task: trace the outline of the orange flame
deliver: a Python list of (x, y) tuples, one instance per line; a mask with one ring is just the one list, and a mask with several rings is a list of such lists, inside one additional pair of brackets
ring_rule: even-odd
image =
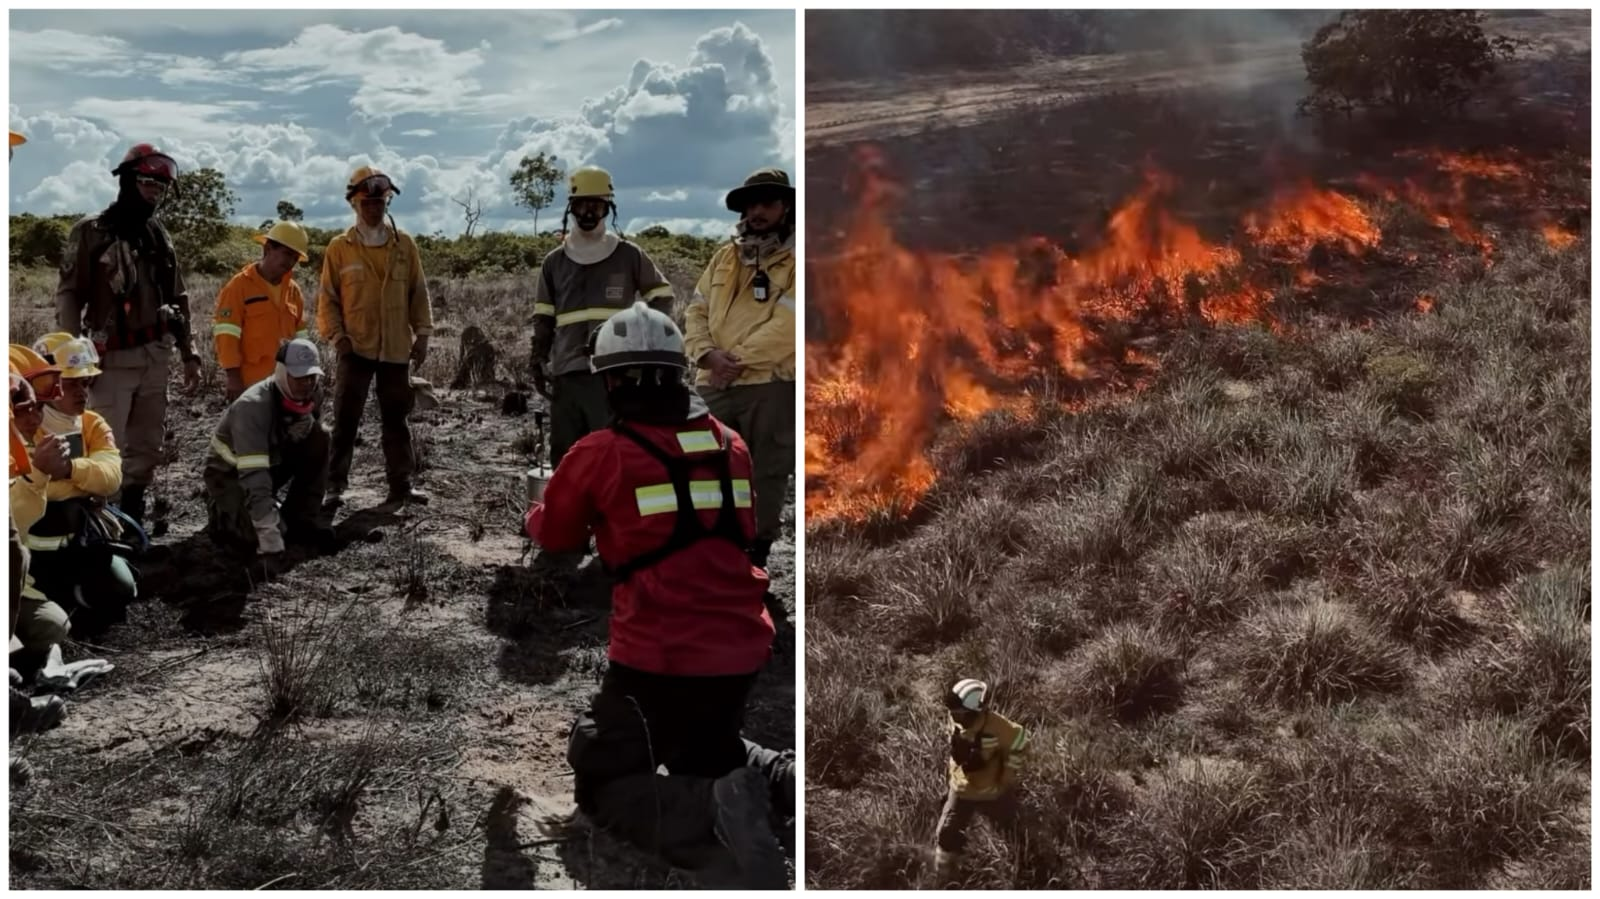
[[(1075, 255), (1041, 238), (963, 256), (908, 249), (898, 242), (888, 222), (902, 190), (886, 173), (882, 157), (871, 149), (859, 156), (859, 205), (847, 224), (841, 256), (813, 261), (818, 296), (826, 298), (827, 318), (807, 343), (806, 456), (808, 520), (865, 519), (875, 513), (904, 514), (932, 487), (938, 474), (928, 452), (938, 428), (947, 421), (971, 422), (996, 409), (1026, 418), (1050, 382), (1136, 388), (1148, 381), (1155, 360), (1125, 339), (1131, 326), (1193, 318), (1209, 322), (1259, 322), (1283, 332), (1268, 310), (1276, 290), (1306, 289), (1322, 283), (1326, 271), (1315, 271), (1328, 251), (1359, 257), (1379, 246), (1385, 235), (1353, 197), (1303, 181), (1287, 186), (1240, 220), (1243, 244), (1215, 243), (1169, 211), (1173, 180), (1155, 170), (1107, 219), (1100, 241)], [(1408, 204), (1487, 258), (1494, 245), (1468, 214), (1468, 179), (1486, 179), (1515, 186), (1529, 177), (1515, 162), (1433, 152), (1416, 154), (1444, 176), (1446, 190), (1428, 190), (1415, 180), (1358, 176), (1357, 186), (1384, 201)], [(1434, 309), (1435, 298), (1423, 293), (1413, 304), (1422, 314)], [(1576, 239), (1546, 225), (1546, 240)], [(1081, 396), (1068, 401), (1074, 409), (1088, 404)]]
[(1554, 223), (1546, 223), (1541, 228), (1542, 235), (1551, 248), (1557, 250), (1564, 250), (1578, 239), (1576, 235)]

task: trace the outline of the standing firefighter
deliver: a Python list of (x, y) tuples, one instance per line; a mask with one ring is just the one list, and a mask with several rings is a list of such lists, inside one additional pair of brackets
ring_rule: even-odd
[(88, 335), (101, 355), (103, 374), (96, 381), (87, 406), (106, 418), (124, 455), (120, 505), (136, 522), (143, 523), (147, 490), (162, 459), (168, 384), (175, 350), (183, 359), (185, 389), (192, 390), (199, 385), (200, 363), (189, 334), (189, 301), (169, 234), (154, 213), (176, 181), (179, 172), (173, 159), (149, 144), (139, 144), (130, 149), (113, 173), (119, 180), (119, 197), (102, 213), (84, 218), (72, 228), (64, 250), (56, 299), (60, 330), (72, 335)]
[(945, 696), (950, 715), (949, 793), (941, 814), (937, 840), (937, 872), (942, 884), (955, 876), (966, 844), (966, 830), (975, 814), (983, 814), (1002, 827), (1013, 826), (1017, 812), (1013, 789), (1027, 744), (1025, 729), (983, 706), (988, 686), (976, 679), (962, 679)]
[[(537, 389), (551, 399), (551, 465), (556, 465), (575, 442), (588, 433), (606, 427), (611, 418), (602, 377), (590, 370), (588, 344), (599, 324), (642, 297), (653, 308), (670, 316), (675, 298), (669, 283), (641, 247), (606, 229), (608, 213), (614, 228), (617, 213), (611, 176), (604, 169), (589, 167), (577, 170), (570, 176), (568, 201), (563, 219), (564, 242), (542, 262), (536, 293), (530, 366)], [(568, 219), (576, 220), (576, 229), (568, 229)]]
[(716, 839), (732, 851), (751, 888), (784, 888), (787, 876), (784, 857), (769, 820), (772, 805), (792, 816), (795, 784), (789, 757), (741, 738), (746, 699), (758, 672), (770, 657), (775, 625), (762, 607), (768, 579), (744, 554), (754, 531), (750, 490), (751, 463), (741, 438), (713, 417), (683, 379), (687, 364), (680, 333), (670, 318), (640, 302), (604, 322), (594, 341), (591, 370), (600, 376), (614, 417), (611, 427), (591, 433), (573, 445), (526, 516), (526, 533), (543, 547), (558, 552), (578, 550), (594, 533), (601, 558), (616, 575), (606, 673), (599, 692), (574, 726), (569, 747), (577, 805), (593, 820), (648, 850), (679, 860)]
[(308, 337), (304, 315), (304, 297), (293, 275), (295, 265), (308, 261), (309, 240), (304, 228), (293, 222), (279, 221), (266, 234), (255, 237), (264, 246), (260, 260), (247, 265), (226, 284), (217, 296), (212, 327), (216, 358), (225, 375), (227, 400), (232, 402), (250, 386), (273, 375), (278, 347), (287, 340)]
[(416, 468), (411, 433), (407, 418), (412, 408), (411, 365), (422, 366), (427, 356), (432, 328), (431, 305), (418, 248), (412, 237), (398, 230), (388, 212), (390, 199), (401, 192), (386, 174), (366, 165), (352, 173), (345, 197), (357, 214), (356, 224), (328, 244), (321, 273), (318, 315), (320, 334), (337, 349), (338, 363), (335, 386), (335, 418), (328, 489), (329, 507), (341, 506), (348, 483), (358, 428), (375, 379), (388, 484), (387, 505), (426, 504), (429, 498), (411, 483)]
[(773, 168), (756, 172), (727, 196), (727, 208), (740, 214), (737, 238), (717, 251), (700, 280), (686, 313), (686, 350), (699, 369), (696, 383), (714, 415), (734, 428), (750, 445), (755, 467), (757, 533), (752, 546), (752, 561), (765, 568), (771, 545), (779, 535), (789, 476), (794, 469), (796, 329), (794, 218), (795, 193), (785, 172)]
[[(247, 388), (225, 413), (213, 437), (204, 473), (211, 537), (218, 544), (242, 554), (256, 554), (268, 577), (278, 569), (287, 541), (307, 544), (324, 553), (335, 549), (334, 533), (321, 517), (330, 440), (321, 419), (319, 380), (322, 374), (319, 351), (309, 339), (298, 338), (284, 344), (275, 355), (274, 375)], [(280, 508), (276, 494), (286, 486), (290, 489)]]

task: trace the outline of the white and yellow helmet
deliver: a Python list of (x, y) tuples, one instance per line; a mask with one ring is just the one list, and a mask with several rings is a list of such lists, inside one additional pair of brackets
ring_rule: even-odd
[(988, 687), (985, 683), (976, 679), (966, 678), (959, 681), (952, 687), (948, 700), (949, 704), (953, 709), (958, 708), (973, 711), (979, 711), (986, 696)]
[(68, 379), (78, 379), (96, 377), (102, 373), (98, 365), (100, 358), (93, 342), (87, 338), (74, 336), (65, 332), (53, 332), (38, 339), (33, 346), (34, 351), (53, 362), (61, 371), (61, 377)]
[(631, 308), (620, 311), (608, 318), (594, 334), (591, 351), (591, 371), (597, 373), (612, 369), (650, 366), (688, 369), (688, 361), (685, 353), (683, 335), (670, 316), (651, 308), (644, 301), (636, 301)]

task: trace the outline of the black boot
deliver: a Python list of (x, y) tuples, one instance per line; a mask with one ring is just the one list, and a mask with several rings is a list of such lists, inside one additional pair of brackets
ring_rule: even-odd
[(755, 539), (747, 553), (752, 563), (755, 567), (766, 569), (773, 541), (769, 539)]
[(145, 527), (146, 504), (145, 499), (146, 485), (125, 485), (122, 490), (119, 508), (142, 528)]

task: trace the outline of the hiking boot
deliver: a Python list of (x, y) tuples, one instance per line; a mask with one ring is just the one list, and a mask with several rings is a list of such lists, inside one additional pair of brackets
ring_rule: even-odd
[(938, 849), (935, 854), (935, 861), (934, 872), (936, 888), (944, 888), (950, 885), (955, 881), (960, 864), (960, 855), (956, 853)]
[(339, 547), (336, 533), (333, 528), (323, 525), (307, 525), (291, 528), (285, 536), (288, 542), (308, 547), (321, 555), (330, 555), (336, 553)]
[(395, 505), (427, 505), (431, 499), (427, 494), (414, 486), (400, 485), (392, 485), (388, 492), (384, 505), (388, 506)]
[(786, 818), (795, 818), (796, 784), (794, 770), (794, 762), (795, 754), (793, 750), (784, 750), (770, 775), (770, 788), (774, 807), (780, 815)]
[(733, 855), (745, 882), (745, 888), (788, 890), (788, 871), (782, 847), (772, 829), (770, 820), (771, 806), (768, 783), (758, 770), (748, 768), (740, 768), (715, 781), (713, 787), (716, 837)]
[(146, 504), (145, 499), (146, 485), (124, 485), (121, 492), (121, 497), (117, 505), (119, 509), (136, 523), (141, 528), (145, 527)]
[(40, 733), (58, 726), (67, 713), (66, 702), (62, 697), (54, 694), (30, 697), (13, 688), (10, 693), (11, 733)]

